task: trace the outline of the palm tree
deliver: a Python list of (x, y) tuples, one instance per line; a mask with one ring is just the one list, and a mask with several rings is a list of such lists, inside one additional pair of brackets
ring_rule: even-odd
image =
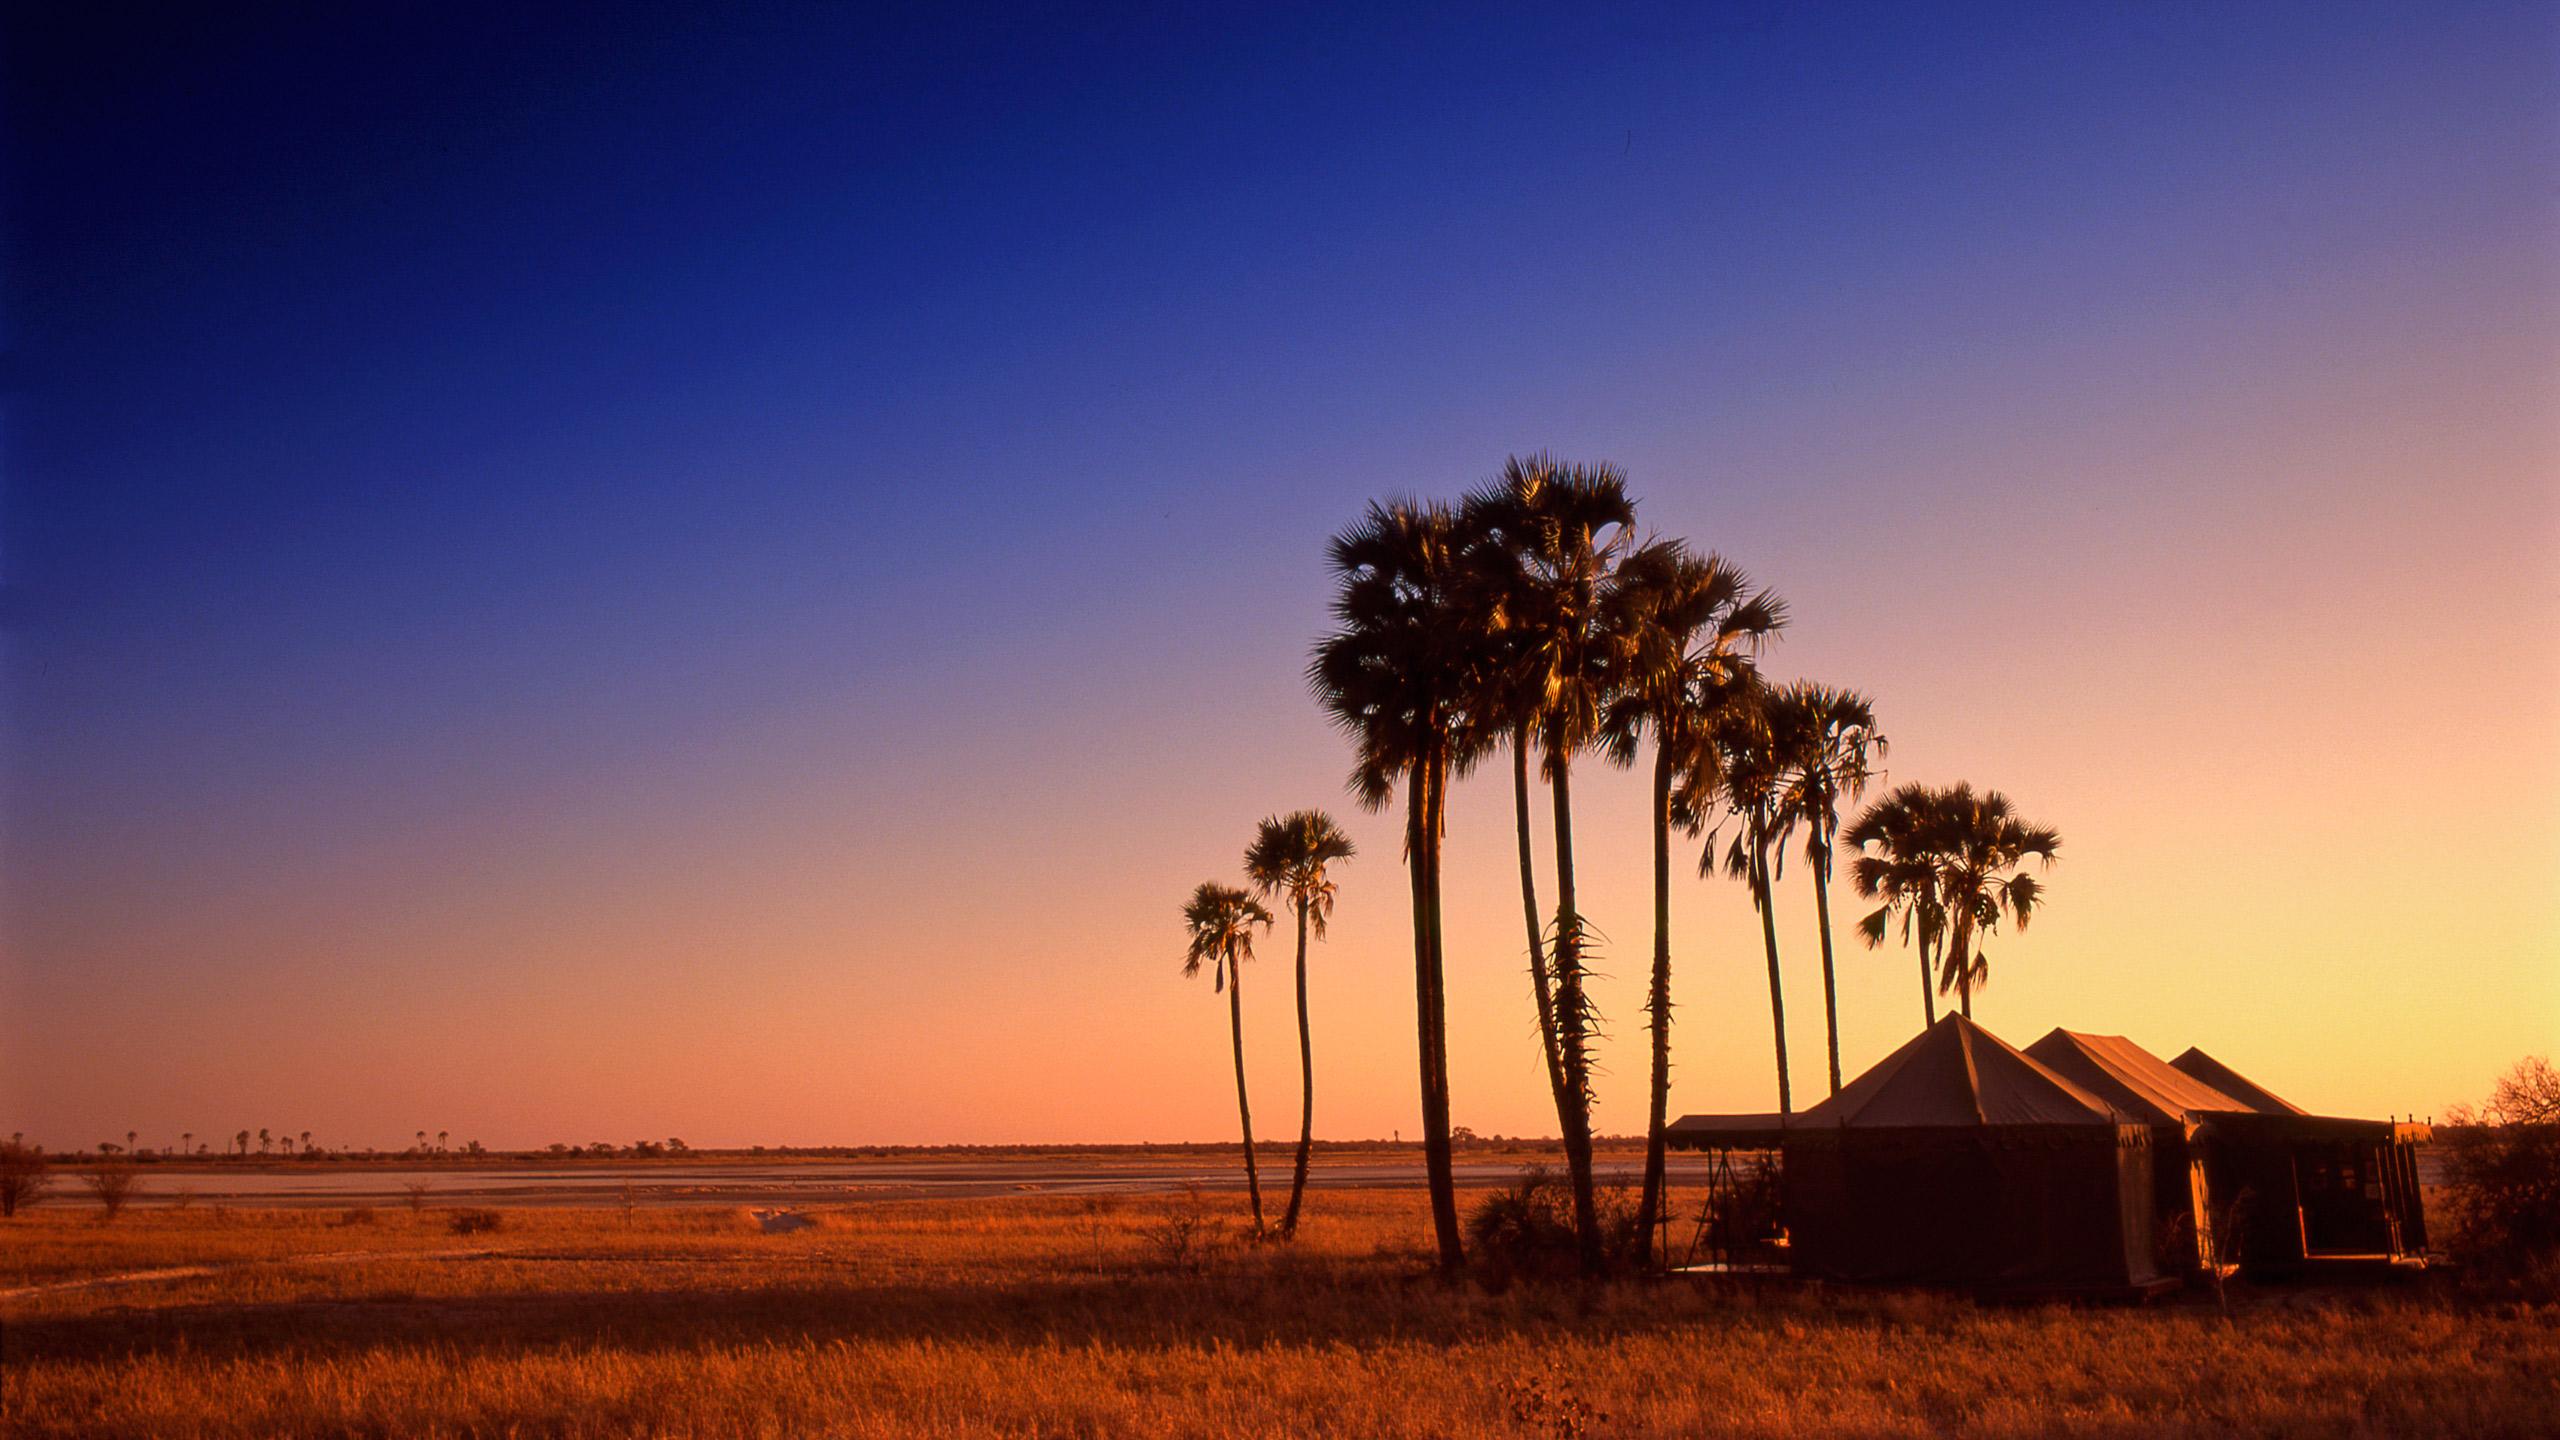
[(1924, 1025), (1935, 1025), (1935, 970), (1932, 955), (1943, 944), (1945, 911), (1941, 898), (1937, 862), (1930, 848), (1936, 792), (1923, 785), (1904, 783), (1877, 800), (1841, 832), (1840, 842), (1860, 853), (1851, 870), (1856, 894), (1883, 903), (1859, 922), (1856, 928), (1868, 948), (1880, 948), (1886, 939), (1892, 918), (1899, 913), (1903, 940), (1916, 945), (1924, 1006)]
[(1296, 914), (1296, 999), (1302, 1075), (1302, 1115), (1289, 1201), (1279, 1228), (1283, 1238), (1294, 1237), (1307, 1180), (1312, 1144), (1313, 1086), (1312, 1052), (1307, 999), (1307, 945), (1311, 925), (1316, 938), (1324, 937), (1336, 894), (1328, 866), (1352, 858), (1356, 848), (1329, 815), (1319, 810), (1306, 810), (1264, 820), (1245, 855), (1246, 877), (1266, 896), (1285, 899)]
[(1598, 740), (1608, 693), (1611, 600), (1619, 563), (1633, 544), (1633, 510), (1623, 472), (1613, 465), (1562, 465), (1542, 456), (1508, 461), (1502, 475), (1467, 498), (1463, 512), (1467, 528), (1485, 537), (1478, 553), (1494, 562), (1486, 580), (1498, 631), (1507, 638), (1507, 673), (1488, 673), (1487, 680), (1505, 705), (1526, 696), (1552, 795), (1558, 896), (1550, 958), (1553, 983), (1552, 1023), (1563, 1084), (1559, 1117), (1572, 1187), (1576, 1230), (1585, 1269), (1597, 1270), (1603, 1262), (1591, 1157), (1591, 1046), (1598, 1016), (1586, 993), (1587, 923), (1578, 909), (1571, 818), (1571, 766), (1576, 753)]
[(1992, 790), (1977, 797), (1969, 785), (1961, 783), (1939, 795), (1933, 825), (1941, 901), (1947, 916), (1947, 950), (1942, 966), (1941, 989), (1955, 988), (1963, 1015), (1970, 1019), (1972, 991), (1988, 981), (1988, 963), (1978, 938), (1995, 931), (2006, 916), (2023, 932), (2042, 898), (2038, 880), (2018, 870), (2031, 856), (2049, 869), (2061, 843), (2057, 831), (2023, 822), (2003, 794)]
[(1701, 790), (1713, 787), (1713, 735), (1731, 701), (1754, 683), (1750, 653), (1784, 624), (1784, 603), (1764, 591), (1751, 594), (1747, 578), (1714, 554), (1699, 559), (1676, 543), (1654, 543), (1629, 556), (1621, 567), (1610, 630), (1619, 640), (1601, 738), (1612, 760), (1633, 763), (1641, 734), (1654, 740), (1651, 808), (1654, 869), (1654, 947), (1648, 1009), (1651, 1046), (1650, 1104), (1645, 1169), (1636, 1229), (1648, 1244), (1661, 1215), (1665, 1184), (1670, 1015), (1670, 834), (1675, 815), (1690, 816)]
[[(1747, 882), (1761, 920), (1771, 999), (1780, 1116), (1792, 1115), (1781, 968), (1774, 919), (1772, 853), (1783, 774), (1765, 697), (1754, 696), (1754, 702), (1737, 706), (1716, 735), (1725, 809), (1737, 823), (1722, 864), (1729, 877)], [(1699, 865), (1703, 876), (1714, 869), (1717, 837), (1711, 835)]]
[(307, 1131), (300, 1132), (300, 1145), (304, 1152), (308, 1153), (310, 1149), (310, 1140), (311, 1132)]
[(192, 1147), (192, 1132), (182, 1132), (182, 1141), (179, 1154), (183, 1156), (190, 1154)]
[(1776, 808), (1782, 838), (1800, 822), (1807, 827), (1806, 857), (1812, 870), (1822, 962), (1830, 1094), (1838, 1094), (1842, 1084), (1837, 1014), (1834, 951), (1828, 901), (1841, 798), (1857, 799), (1871, 775), (1871, 760), (1884, 757), (1889, 743), (1877, 732), (1871, 700), (1858, 692), (1798, 681), (1771, 696), (1772, 728), (1785, 774)]
[(271, 1148), (270, 1131), (262, 1126), (257, 1133), (259, 1144), (260, 1154), (267, 1154)]
[(1242, 1045), (1240, 995), (1242, 962), (1252, 957), (1252, 924), (1268, 927), (1274, 922), (1271, 913), (1241, 889), (1203, 881), (1182, 911), (1189, 938), (1182, 974), (1195, 977), (1205, 961), (1212, 967), (1214, 989), (1225, 989), (1230, 1001), (1231, 1034), (1245, 1165), (1254, 1224), (1258, 1232), (1263, 1223)]
[(245, 1158), (248, 1152), (248, 1142), (250, 1138), (250, 1132), (244, 1128), (238, 1132), (235, 1138), (240, 1156)]
[(1446, 782), (1469, 767), (1483, 750), (1482, 715), (1469, 707), (1482, 688), (1486, 649), (1483, 629), (1469, 623), (1460, 553), (1463, 538), (1454, 511), (1442, 504), (1400, 501), (1371, 504), (1361, 521), (1329, 542), (1328, 561), (1338, 579), (1334, 632), (1317, 644), (1308, 677), (1317, 700), (1355, 743), (1351, 788), (1366, 808), (1380, 808), (1390, 801), (1400, 778), (1406, 793), (1405, 853), (1411, 878), (1423, 1143), (1439, 1261), (1451, 1273), (1463, 1265), (1450, 1140), (1440, 870)]

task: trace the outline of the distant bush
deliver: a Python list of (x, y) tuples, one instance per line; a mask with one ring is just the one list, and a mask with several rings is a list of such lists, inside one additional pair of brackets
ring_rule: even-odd
[(1185, 1187), (1184, 1199), (1168, 1211), (1162, 1220), (1142, 1231), (1142, 1237), (1158, 1267), (1179, 1273), (1197, 1273), (1204, 1269), (1223, 1241), (1224, 1221), (1210, 1216), (1202, 1188), (1193, 1183)]
[(39, 1203), (51, 1187), (47, 1161), (41, 1149), (12, 1141), (0, 1141), (0, 1218), (13, 1216), (23, 1207)]
[(100, 1203), (102, 1221), (114, 1221), (141, 1187), (139, 1175), (130, 1163), (112, 1160), (102, 1160), (86, 1168), (81, 1175), (81, 1180)]
[(2498, 1081), (2488, 1102), (2479, 1108), (2457, 1107), (2447, 1116), (2452, 1128), (2445, 1131), (2448, 1240), (2458, 1259), (2494, 1279), (2560, 1278), (2560, 1074), (2546, 1058), (2526, 1057)]
[(503, 1215), (499, 1211), (487, 1209), (458, 1209), (451, 1212), (448, 1218), (449, 1229), (456, 1235), (468, 1235), (497, 1231), (503, 1227)]
[[(1480, 1279), (1497, 1292), (1518, 1279), (1562, 1279), (1581, 1274), (1581, 1256), (1574, 1224), (1572, 1191), (1569, 1181), (1535, 1164), (1522, 1172), (1512, 1185), (1492, 1190), (1473, 1210), (1467, 1220), (1469, 1244)], [(1595, 1197), (1605, 1266), (1612, 1270), (1636, 1267), (1644, 1260), (1646, 1238), (1636, 1231), (1633, 1202), (1623, 1185), (1603, 1186)]]
[(376, 1214), (371, 1206), (355, 1206), (347, 1209), (342, 1212), (337, 1223), (343, 1227), (373, 1226), (376, 1222)]

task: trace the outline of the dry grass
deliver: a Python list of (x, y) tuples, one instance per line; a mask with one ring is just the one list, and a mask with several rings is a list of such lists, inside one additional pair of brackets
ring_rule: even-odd
[(458, 1239), (438, 1211), (386, 1210), (355, 1226), (327, 1213), (140, 1211), (109, 1227), (68, 1206), (0, 1224), (0, 1288), (207, 1262), (213, 1273), (0, 1300), (9, 1435), (1515, 1436), (1557, 1433), (1566, 1410), (1589, 1409), (1594, 1434), (1871, 1435), (2440, 1434), (2541, 1435), (2560, 1417), (2560, 1314), (2464, 1307), (2433, 1291), (2259, 1293), (2229, 1323), (2195, 1303), (2139, 1309), (1985, 1308), (1944, 1296), (1711, 1290), (1688, 1282), (1485, 1292), (1424, 1277), (1418, 1195), (1322, 1193), (1296, 1246), (1223, 1244), (1194, 1273), (1162, 1263), (1163, 1219), (1181, 1200), (1022, 1199), (873, 1205), (826, 1214), (818, 1229), (767, 1236), (734, 1210), (510, 1211), (501, 1232)]

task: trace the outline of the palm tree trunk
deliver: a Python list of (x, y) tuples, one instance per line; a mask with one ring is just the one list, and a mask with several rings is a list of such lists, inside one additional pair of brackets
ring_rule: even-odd
[(1934, 1001), (1936, 976), (1930, 948), (1929, 937), (1924, 927), (1918, 938), (1917, 946), (1919, 950), (1925, 1022), (1924, 1028), (1934, 1027), (1936, 1019)]
[(1587, 1272), (1598, 1272), (1604, 1261), (1596, 1209), (1589, 1113), (1589, 1048), (1584, 988), (1582, 927), (1576, 902), (1571, 826), (1569, 757), (1557, 756), (1552, 778), (1559, 899), (1554, 957), (1559, 1048), (1565, 1083), (1560, 1119), (1572, 1191), (1576, 1231), (1583, 1266)]
[(1822, 846), (1813, 857), (1812, 868), (1816, 895), (1824, 990), (1830, 1094), (1838, 1095), (1842, 1084), (1836, 1002), (1836, 986), (1832, 932), (1828, 910), (1829, 848), (1827, 834)]
[(1410, 787), (1409, 853), (1412, 857), (1416, 930), (1418, 1012), (1424, 1158), (1440, 1266), (1451, 1275), (1463, 1269), (1464, 1253), (1456, 1206), (1450, 1132), (1440, 917), (1439, 849), (1440, 787), (1444, 782), (1444, 759), (1434, 746), (1417, 766)]
[(1542, 934), (1543, 928), (1536, 901), (1528, 770), (1529, 727), (1524, 723), (1515, 726), (1512, 737), (1515, 822), (1526, 935), (1542, 1048), (1553, 1097), (1561, 1116), (1565, 1102), (1565, 1077), (1560, 1054), (1552, 985)]
[(1755, 820), (1753, 838), (1754, 849), (1753, 872), (1755, 896), (1761, 916), (1770, 983), (1780, 1115), (1784, 1117), (1792, 1114), (1781, 975), (1774, 923), (1772, 886), (1765, 829)]
[(1227, 959), (1227, 976), (1230, 1001), (1232, 1041), (1245, 1166), (1254, 1224), (1257, 1232), (1264, 1226), (1246, 1082), (1241, 1023), (1240, 992), (1241, 969), (1232, 953)]
[(1296, 992), (1298, 1027), (1302, 1067), (1302, 1118), (1289, 1201), (1280, 1226), (1282, 1236), (1294, 1238), (1308, 1175), (1312, 1138), (1313, 1090), (1312, 1054), (1307, 997), (1307, 948), (1309, 899), (1301, 897), (1297, 906)]
[(1638, 1232), (1649, 1259), (1662, 1210), (1666, 1183), (1666, 1135), (1670, 1045), (1670, 822), (1671, 769), (1667, 751), (1657, 745), (1653, 782), (1652, 811), (1654, 878), (1654, 952), (1648, 1007), (1651, 1036), (1650, 1102), (1645, 1163), (1638, 1217)]

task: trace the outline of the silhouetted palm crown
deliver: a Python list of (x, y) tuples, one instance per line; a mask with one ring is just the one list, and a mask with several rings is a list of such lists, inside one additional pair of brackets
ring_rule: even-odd
[(1679, 808), (1693, 824), (1699, 794), (1720, 788), (1721, 766), (1710, 742), (1758, 681), (1751, 654), (1786, 623), (1785, 603), (1765, 590), (1753, 592), (1746, 576), (1713, 553), (1700, 558), (1673, 540), (1644, 545), (1622, 563), (1610, 600), (1604, 705), (1598, 739), (1611, 758), (1622, 765), (1635, 759), (1640, 735), (1649, 733), (1671, 755), (1674, 772), (1684, 783)]
[(1324, 937), (1336, 890), (1327, 870), (1331, 864), (1353, 857), (1356, 848), (1330, 817), (1319, 811), (1301, 811), (1263, 821), (1245, 855), (1246, 876), (1263, 894), (1286, 900), (1292, 908), (1304, 904), (1311, 929), (1319, 937)]
[(1859, 796), (1871, 775), (1871, 761), (1886, 754), (1887, 742), (1876, 730), (1871, 700), (1855, 691), (1799, 681), (1776, 690), (1769, 700), (1770, 722), (1777, 757), (1784, 771), (1775, 800), (1775, 821), (1782, 832), (1791, 832), (1799, 823), (1808, 827), (1806, 857), (1827, 864), (1832, 841), (1839, 831), (1839, 800)]
[(1337, 630), (1319, 643), (1309, 669), (1310, 685), (1320, 703), (1354, 742), (1356, 759), (1350, 786), (1364, 805), (1375, 809), (1390, 799), (1397, 775), (1437, 749), (1453, 771), (1462, 771), (1485, 747), (1482, 706), (1471, 708), (1491, 659), (1482, 627), (1470, 621), (1469, 577), (1462, 562), (1463, 535), (1453, 508), (1435, 501), (1373, 502), (1360, 522), (1328, 543), (1328, 559), (1342, 581), (1334, 605)]
[(1182, 974), (1194, 977), (1205, 963), (1213, 969), (1213, 989), (1224, 990), (1229, 969), (1253, 957), (1252, 925), (1271, 926), (1272, 914), (1243, 889), (1203, 881), (1182, 909), (1189, 940)]
[(1854, 889), (1860, 897), (1884, 902), (1857, 923), (1860, 935), (1870, 947), (1883, 944), (1893, 915), (1900, 913), (1905, 942), (1917, 938), (1924, 945), (1934, 945), (1942, 935), (1944, 914), (1931, 832), (1936, 792), (1924, 785), (1906, 783), (1881, 796), (1841, 832), (1840, 842), (1860, 853), (1850, 870)]
[(1620, 561), (1633, 547), (1634, 511), (1622, 470), (1609, 464), (1563, 464), (1538, 456), (1510, 459), (1498, 478), (1465, 498), (1460, 525), (1477, 541), (1470, 556), (1475, 606), (1499, 652), (1500, 681), (1487, 687), (1536, 729), (1549, 769), (1598, 737), (1608, 692), (1611, 638), (1606, 627)]

